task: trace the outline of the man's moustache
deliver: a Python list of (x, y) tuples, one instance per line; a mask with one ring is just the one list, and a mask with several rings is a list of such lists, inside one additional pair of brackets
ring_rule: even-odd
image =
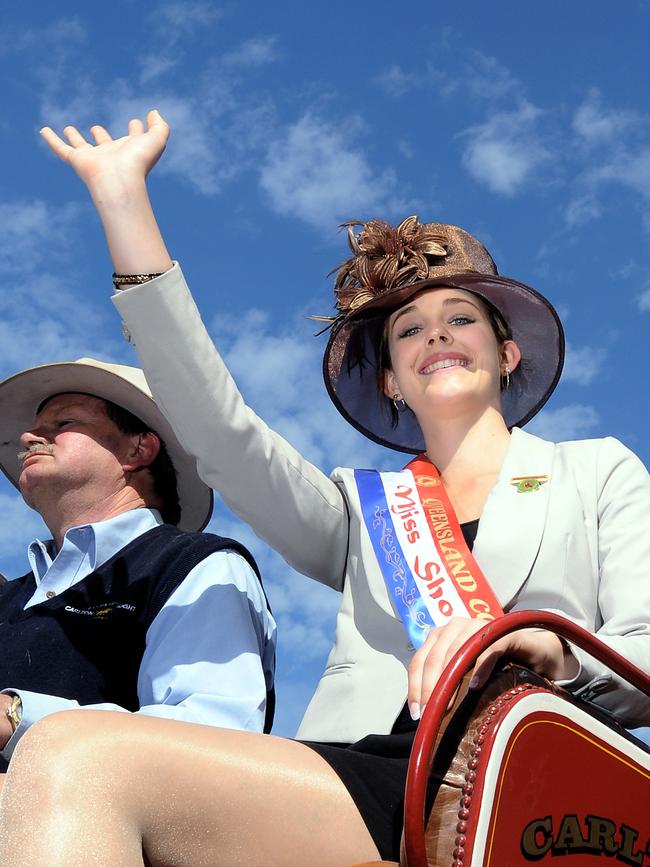
[(45, 454), (52, 455), (54, 450), (53, 446), (50, 444), (37, 444), (29, 447), (25, 450), (17, 453), (18, 460), (22, 462), (27, 457), (33, 454)]

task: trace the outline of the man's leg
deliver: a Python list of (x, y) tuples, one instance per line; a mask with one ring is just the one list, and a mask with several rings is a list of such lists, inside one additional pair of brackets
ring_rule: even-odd
[(142, 865), (142, 850), (152, 865), (250, 867), (343, 865), (378, 858), (377, 850), (346, 788), (325, 761), (308, 747), (287, 739), (117, 713), (73, 711), (45, 718), (25, 735), (14, 754), (0, 804), (0, 851), (19, 853), (15, 864), (54, 867), (85, 865)]

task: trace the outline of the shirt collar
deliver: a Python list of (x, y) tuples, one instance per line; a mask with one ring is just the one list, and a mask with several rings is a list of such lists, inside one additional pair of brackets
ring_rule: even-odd
[(69, 552), (76, 549), (78, 556), (88, 557), (90, 572), (98, 568), (129, 543), (147, 531), (163, 523), (160, 513), (155, 509), (135, 508), (103, 521), (71, 527), (66, 531), (61, 548), (53, 558), (52, 553), (54, 546), (53, 540), (35, 540), (28, 546), (28, 558), (37, 586), (62, 551)]

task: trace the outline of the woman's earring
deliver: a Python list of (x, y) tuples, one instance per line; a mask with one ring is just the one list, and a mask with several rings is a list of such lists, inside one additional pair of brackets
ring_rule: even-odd
[(400, 397), (398, 393), (393, 395), (392, 402), (395, 409), (397, 413), (402, 413), (408, 408), (406, 403), (404, 399)]
[(508, 390), (510, 386), (510, 368), (506, 365), (503, 372), (502, 379), (502, 390)]

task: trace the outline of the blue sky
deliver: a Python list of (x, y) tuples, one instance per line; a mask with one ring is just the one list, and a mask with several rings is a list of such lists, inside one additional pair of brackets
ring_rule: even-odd
[[(156, 106), (173, 125), (171, 142), (151, 181), (152, 194), (172, 255), (181, 260), (205, 319), (253, 408), (323, 469), (344, 465), (396, 467), (400, 456), (368, 443), (340, 419), (328, 403), (319, 374), (324, 339), (304, 316), (331, 310), (329, 270), (346, 256), (345, 242), (335, 229), (343, 219), (379, 216), (396, 221), (413, 212), (424, 220), (454, 222), (477, 234), (492, 251), (501, 272), (535, 286), (555, 303), (564, 319), (569, 347), (564, 375), (552, 400), (528, 429), (552, 439), (616, 435), (650, 464), (647, 333), (650, 326), (650, 119), (647, 44), (650, 2), (628, 0), (623, 13), (602, 0), (574, 0), (570, 3), (375, 3), (149, 2), (114, 0), (109, 5), (42, 1), (0, 6), (1, 149), (4, 169), (0, 178), (0, 376), (9, 375), (27, 366), (88, 355), (135, 363), (111, 304), (111, 269), (97, 219), (79, 181), (39, 142), (39, 126), (102, 122), (119, 135), (129, 118)], [(212, 526), (246, 541), (258, 556), (280, 628), (277, 733), (292, 734), (323, 666), (334, 628), (337, 594), (295, 574), (220, 506)], [(25, 546), (43, 527), (4, 480), (0, 484), (0, 568), (12, 577), (25, 571)]]

